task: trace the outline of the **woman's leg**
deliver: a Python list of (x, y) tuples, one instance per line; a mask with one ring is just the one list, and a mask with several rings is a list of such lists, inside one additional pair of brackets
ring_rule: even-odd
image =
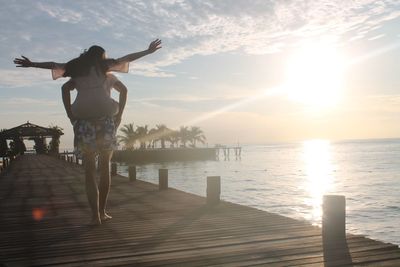
[(89, 204), (92, 211), (92, 219), (91, 224), (96, 225), (101, 224), (100, 216), (99, 211), (99, 193), (96, 180), (95, 171), (96, 173), (95, 158), (95, 153), (90, 151), (84, 152), (85, 181), (86, 191)]
[(101, 220), (105, 220), (113, 218), (106, 213), (106, 208), (107, 200), (110, 188), (111, 181), (110, 172), (110, 168), (109, 166), (111, 158), (113, 151), (103, 151), (100, 153), (99, 160), (100, 173), (99, 192), (99, 211)]

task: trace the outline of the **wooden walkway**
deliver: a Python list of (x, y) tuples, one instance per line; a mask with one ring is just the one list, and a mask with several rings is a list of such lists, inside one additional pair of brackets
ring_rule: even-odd
[(359, 236), (348, 235), (347, 242), (344, 246), (325, 249), (321, 241), (320, 229), (299, 221), (247, 207), (224, 202), (213, 208), (206, 208), (204, 198), (174, 190), (159, 191), (158, 186), (141, 181), (129, 182), (127, 178), (118, 176), (114, 177), (109, 200), (109, 211), (114, 218), (98, 227), (86, 226), (90, 218), (84, 187), (82, 167), (46, 156), (25, 155), (17, 159), (0, 177), (0, 266), (255, 266), (400, 266), (400, 251), (397, 246), (372, 240)]

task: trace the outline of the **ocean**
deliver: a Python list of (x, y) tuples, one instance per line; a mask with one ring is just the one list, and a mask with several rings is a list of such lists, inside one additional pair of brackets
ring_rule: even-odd
[[(364, 235), (371, 238), (400, 245), (400, 139), (385, 139), (383, 140), (368, 140), (333, 142), (325, 140), (311, 140), (299, 143), (277, 144), (243, 145), (241, 158), (237, 160), (231, 150), (230, 160), (225, 160), (223, 156), (217, 161), (201, 161), (156, 163), (137, 165), (137, 179), (158, 184), (158, 168), (169, 168), (169, 186), (183, 191), (206, 196), (206, 176), (221, 176), (221, 198), (227, 201), (244, 205), (305, 221), (321, 226), (321, 207), (323, 194), (337, 194), (346, 196), (346, 227), (348, 233)], [(118, 166), (118, 173), (127, 176), (127, 166), (123, 164)]]

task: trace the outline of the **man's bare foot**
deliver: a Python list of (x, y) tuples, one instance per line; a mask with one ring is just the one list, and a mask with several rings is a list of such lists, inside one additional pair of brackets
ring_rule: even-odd
[(95, 217), (97, 218), (93, 218), (89, 224), (91, 226), (97, 226), (101, 225), (101, 221), (99, 217)]
[(111, 216), (106, 213), (105, 213), (101, 215), (100, 214), (101, 221), (106, 221), (112, 219), (112, 216)]

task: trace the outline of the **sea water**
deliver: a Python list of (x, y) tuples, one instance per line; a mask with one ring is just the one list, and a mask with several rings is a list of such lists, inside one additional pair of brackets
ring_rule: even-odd
[[(156, 163), (137, 165), (137, 178), (154, 183), (158, 183), (158, 169), (166, 167), (169, 171), (169, 186), (184, 191), (203, 196), (206, 194), (206, 176), (221, 176), (221, 199), (294, 218), (308, 221), (315, 225), (321, 225), (321, 207), (323, 194), (338, 194), (346, 196), (346, 227), (348, 233), (365, 235), (371, 238), (400, 245), (400, 139), (386, 139), (384, 140), (369, 140), (332, 142), (325, 140), (312, 140), (299, 143), (281, 144), (243, 145), (241, 158), (236, 159), (232, 149), (229, 160), (222, 155), (218, 161), (200, 161)], [(127, 166), (123, 164), (117, 167), (120, 174), (127, 175)]]

